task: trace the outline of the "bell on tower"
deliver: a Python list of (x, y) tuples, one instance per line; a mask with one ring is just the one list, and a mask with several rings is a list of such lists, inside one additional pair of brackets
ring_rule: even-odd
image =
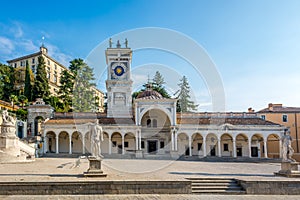
[(108, 69), (108, 73), (106, 82), (107, 96), (107, 117), (122, 118), (132, 118), (132, 88), (131, 71), (131, 66), (132, 50), (128, 46), (128, 41), (129, 40), (125, 39), (125, 48), (122, 48), (119, 40), (117, 39), (116, 48), (112, 47), (113, 42), (111, 38), (109, 40), (109, 48), (105, 51), (106, 57), (106, 61)]

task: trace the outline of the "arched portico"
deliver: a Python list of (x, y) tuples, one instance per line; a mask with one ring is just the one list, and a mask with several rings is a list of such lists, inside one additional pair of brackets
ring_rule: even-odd
[(115, 132), (111, 135), (112, 149), (112, 154), (122, 154), (123, 152), (122, 136), (121, 133), (117, 132)]
[(280, 158), (281, 156), (281, 146), (280, 142), (281, 143), (279, 135), (275, 134), (270, 134), (267, 138), (267, 148), (268, 158)]
[(60, 132), (59, 135), (58, 140), (59, 140), (58, 144), (59, 142), (59, 153), (71, 153), (69, 152), (70, 148), (70, 138), (68, 133), (64, 131), (62, 132)]
[(44, 152), (49, 153), (55, 153), (56, 151), (56, 134), (52, 131), (48, 131), (50, 132), (47, 132), (44, 141), (45, 139), (45, 144), (47, 144), (43, 146), (45, 146)]
[(192, 155), (199, 156), (204, 156), (203, 151), (204, 146), (203, 145), (203, 138), (201, 134), (199, 133), (194, 133), (192, 136), (192, 143), (191, 147), (192, 151)]
[(243, 133), (241, 133), (236, 136), (236, 153), (237, 157), (244, 157), (246, 156), (251, 157), (251, 140), (249, 140), (247, 135)]
[(220, 155), (218, 155), (218, 151), (220, 154), (220, 140), (219, 141), (217, 135), (213, 133), (209, 133), (206, 137), (206, 143), (207, 155), (209, 156), (222, 156), (219, 154)]
[(83, 148), (82, 137), (81, 133), (76, 131), (77, 132), (73, 132), (72, 137), (71, 143), (71, 147), (72, 153), (80, 154), (83, 153)]
[(179, 155), (184, 155), (188, 156), (190, 155), (189, 142), (189, 138), (187, 134), (182, 132), (183, 133), (179, 133), (177, 137), (177, 141), (178, 151)]
[(236, 146), (235, 142), (233, 138), (230, 134), (226, 133), (224, 133), (223, 135), (222, 133), (221, 140), (221, 156), (228, 157), (236, 157), (236, 151), (235, 153), (236, 147)]
[(264, 139), (262, 134), (254, 134), (251, 138), (251, 157), (256, 157), (261, 158), (259, 157), (264, 157), (265, 151), (266, 149), (264, 145)]

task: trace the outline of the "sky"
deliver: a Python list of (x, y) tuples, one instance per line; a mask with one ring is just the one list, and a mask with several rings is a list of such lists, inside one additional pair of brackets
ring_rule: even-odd
[[(225, 92), (225, 111), (246, 111), (250, 106), (257, 111), (266, 107), (268, 103), (281, 103), (285, 106), (300, 106), (300, 95), (298, 91), (300, 87), (300, 1), (284, 0), (191, 0), (185, 1), (171, 0), (99, 1), (47, 1), (23, 1), (19, 0), (11, 1), (1, 1), (0, 30), (0, 62), (5, 64), (7, 60), (38, 51), (40, 45), (44, 43), (50, 55), (63, 64), (68, 66), (69, 61), (75, 58), (81, 58), (86, 59), (99, 45), (107, 44), (110, 37), (118, 40), (118, 34), (131, 30), (153, 27), (176, 32), (198, 44), (206, 53), (208, 58), (213, 62), (218, 74), (217, 80), (221, 80), (220, 88)], [(133, 52), (132, 69), (134, 85), (132, 89), (137, 90), (146, 82), (148, 77), (152, 78), (156, 70), (161, 71), (165, 79), (167, 90), (173, 95), (178, 88), (179, 79), (185, 74), (190, 84), (192, 98), (199, 106), (198, 111), (214, 111), (212, 96), (213, 90), (203, 73), (195, 71), (189, 60), (184, 60), (181, 56), (157, 49), (144, 49)], [(98, 87), (105, 92), (106, 73), (100, 75), (96, 73), (96, 79)], [(134, 46), (143, 40), (143, 36), (129, 39), (129, 47)], [(170, 37), (169, 43), (185, 48), (185, 45)], [(94, 68), (105, 66), (105, 61), (100, 60)], [(192, 49), (188, 50), (191, 55), (198, 54)], [(149, 37), (145, 34), (145, 40)]]

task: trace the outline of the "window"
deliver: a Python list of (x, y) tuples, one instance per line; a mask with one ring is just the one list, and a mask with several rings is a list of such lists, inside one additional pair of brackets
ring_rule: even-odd
[(50, 60), (47, 60), (48, 65), (50, 65)]
[(153, 127), (156, 128), (157, 128), (157, 120), (155, 119), (153, 119)]
[(50, 79), (50, 72), (48, 70), (47, 74), (47, 78)]
[(148, 119), (147, 122), (147, 127), (151, 127), (151, 119)]
[(160, 148), (164, 148), (164, 141), (160, 141)]
[(128, 142), (124, 142), (124, 147), (127, 148), (129, 147), (129, 143)]
[(266, 119), (265, 115), (261, 115), (261, 119), (266, 120)]
[(288, 120), (288, 119), (287, 115), (282, 115), (282, 120), (283, 122), (287, 122)]
[(14, 67), (17, 68), (17, 63), (14, 63)]
[(57, 75), (54, 75), (54, 82), (57, 83)]
[(32, 65), (31, 68), (33, 73), (35, 73), (35, 65)]
[(56, 70), (57, 69), (57, 65), (55, 63), (54, 65), (54, 69)]
[(228, 144), (223, 144), (223, 147), (224, 151), (229, 151), (228, 146)]
[(117, 146), (117, 142), (115, 141), (112, 142), (114, 148), (115, 147)]
[(141, 148), (144, 149), (145, 147), (145, 145), (144, 141), (141, 141)]
[(20, 61), (20, 66), (25, 66), (25, 65), (24, 61)]
[(32, 64), (35, 64), (35, 58), (32, 58)]
[(202, 147), (202, 143), (198, 143), (197, 148), (198, 146), (197, 150), (198, 148), (198, 151), (200, 151)]

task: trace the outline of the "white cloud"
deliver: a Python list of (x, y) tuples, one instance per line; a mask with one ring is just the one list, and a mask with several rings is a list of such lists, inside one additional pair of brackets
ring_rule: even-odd
[(23, 30), (20, 23), (15, 21), (16, 22), (13, 22), (9, 29), (9, 31), (13, 34), (15, 38), (21, 38), (23, 35)]
[(31, 52), (36, 51), (39, 47), (36, 45), (35, 45), (33, 41), (28, 39), (24, 39), (19, 42), (18, 43), (18, 47), (19, 45), (21, 49), (25, 49), (26, 51)]
[(13, 42), (9, 39), (5, 37), (0, 36), (0, 54), (6, 54), (4, 55), (11, 54), (15, 48)]
[(45, 44), (45, 45), (48, 50), (48, 54), (62, 64), (67, 67), (69, 66), (69, 62), (74, 59), (73, 58), (73, 57), (67, 54), (61, 52), (59, 48), (57, 46), (47, 43), (49, 44)]

